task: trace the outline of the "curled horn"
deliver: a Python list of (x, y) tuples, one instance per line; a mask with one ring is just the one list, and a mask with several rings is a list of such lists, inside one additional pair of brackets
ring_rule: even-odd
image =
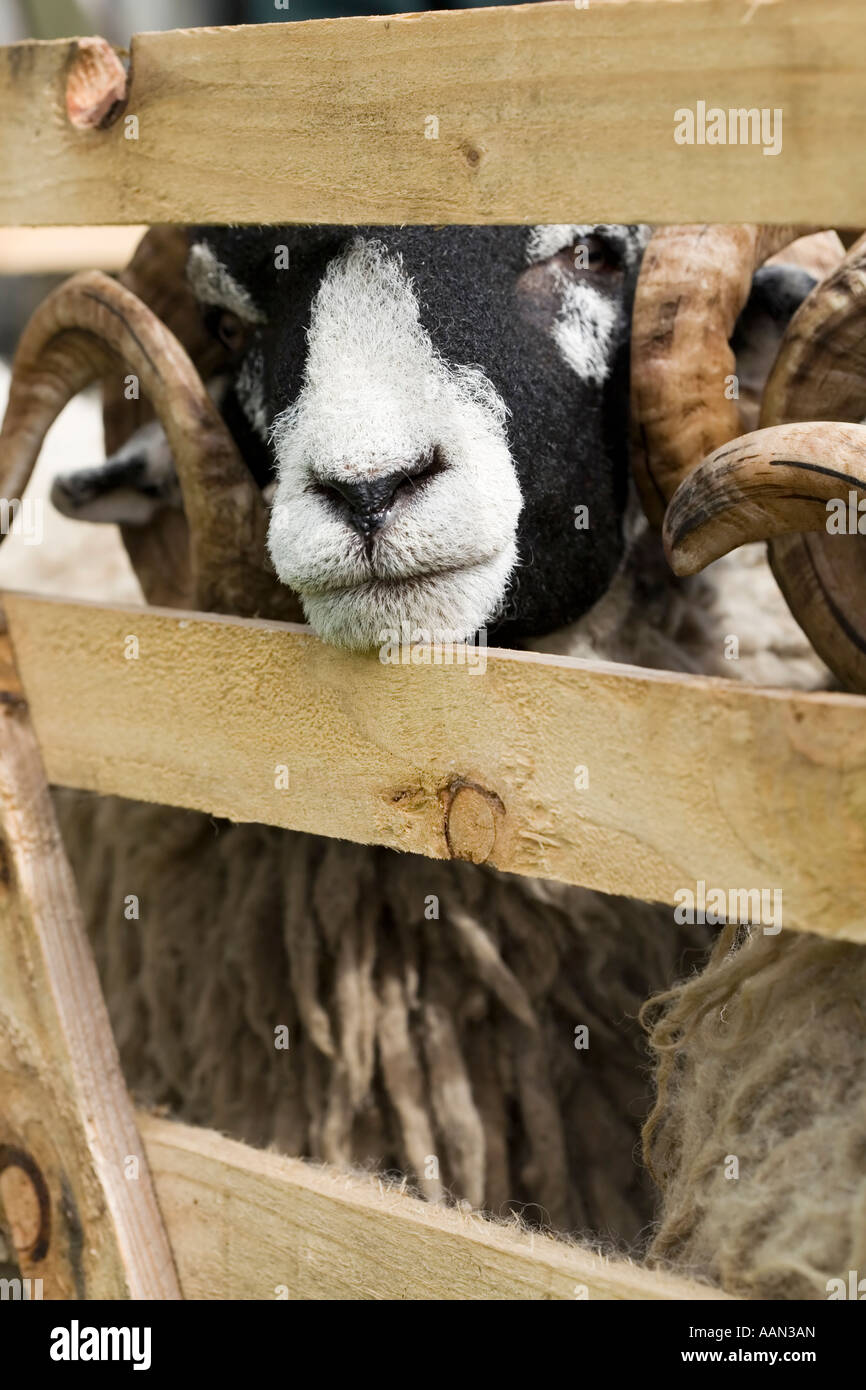
[(859, 518), (859, 502), (866, 497), (866, 427), (857, 423), (866, 417), (866, 235), (856, 242), (840, 265), (811, 292), (790, 323), (764, 393), (760, 429), (711, 454), (682, 485), (666, 515), (663, 540), (675, 571), (689, 574), (748, 540), (769, 539), (770, 564), (791, 611), (823, 660), (847, 687), (866, 693), (866, 537), (846, 525), (840, 535), (831, 531), (828, 503), (835, 503), (833, 514), (848, 517), (850, 496), (855, 498), (854, 517)]
[(637, 284), (632, 325), (632, 367), (633, 471), (645, 512), (653, 525), (661, 527), (667, 505), (682, 480), (703, 458), (742, 432), (736, 400), (726, 397), (725, 382), (735, 374), (735, 359), (729, 340), (749, 294), (754, 272), (765, 260), (801, 235), (804, 229), (787, 227), (697, 225), (662, 227), (655, 232), (645, 252)]
[(666, 513), (663, 536), (672, 567), (679, 576), (693, 574), (743, 544), (793, 533), (826, 531), (828, 502), (844, 497), (853, 489), (866, 499), (866, 426), (815, 421), (768, 427), (743, 436), (713, 453), (681, 484)]
[(6, 413), (0, 433), (0, 495), (20, 497), (26, 486), (48, 429), (68, 401), (93, 380), (117, 371), (118, 358), (139, 378), (142, 393), (149, 398), (168, 438), (178, 473), (189, 530), (190, 601), (199, 608), (250, 615), (265, 612), (274, 617), (280, 587), (269, 567), (265, 552), (266, 514), (263, 501), (198, 373), (181, 343), (154, 312), (123, 284), (98, 271), (76, 274), (45, 299), (28, 321), (15, 356)]

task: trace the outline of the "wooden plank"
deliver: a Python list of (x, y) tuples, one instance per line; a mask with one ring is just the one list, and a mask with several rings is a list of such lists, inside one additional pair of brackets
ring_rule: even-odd
[[(242, 821), (252, 820), (439, 857), (464, 857), (514, 871), (668, 903), (701, 880), (712, 888), (781, 891), (784, 925), (859, 941), (866, 940), (863, 893), (866, 858), (866, 700), (856, 696), (760, 690), (730, 682), (508, 651), (490, 652), (484, 674), (459, 666), (398, 666), (340, 652), (298, 626), (172, 611), (77, 604), (7, 593), (4, 599), (21, 676), (52, 782), (199, 809)], [(588, 787), (575, 786), (577, 767), (587, 769)]]
[(147, 230), (146, 226), (112, 227), (62, 227), (45, 227), (0, 228), (0, 274), (7, 275), (70, 273), (84, 269), (120, 270), (128, 264), (139, 241)]
[[(861, 226), (866, 222), (864, 163), (866, 12), (861, 0), (797, 0), (594, 0), (585, 8), (565, 0), (537, 5), (144, 34), (132, 40), (132, 75), (126, 112), (106, 129), (74, 130), (66, 116), (66, 85), (76, 61), (75, 40), (14, 45), (0, 53), (0, 147), (12, 154), (0, 164), (0, 220), (7, 223), (201, 221), (457, 223), (612, 221), (772, 221)], [(759, 145), (676, 144), (675, 113), (701, 102), (724, 109), (782, 110), (782, 153), (767, 158)]]
[(474, 1300), (523, 1299), (723, 1299), (727, 1296), (709, 1287), (601, 1257), (579, 1247), (484, 1220), (481, 1216), (425, 1203), (379, 1181), (251, 1148), (211, 1132), (139, 1113), (139, 1123), (175, 1255), (184, 1296), (189, 1299), (417, 1299)]
[[(84, 928), (73, 879), (56, 824), (36, 742), (23, 699), (11, 681), (0, 690), (0, 1110), (0, 1202), (23, 1277), (41, 1280), (43, 1298), (178, 1298), (175, 1272)], [(0, 670), (9, 669), (8, 643), (5, 638)]]

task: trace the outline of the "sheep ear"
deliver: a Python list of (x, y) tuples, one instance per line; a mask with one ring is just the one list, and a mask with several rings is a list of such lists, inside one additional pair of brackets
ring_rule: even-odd
[(56, 509), (72, 519), (111, 524), (146, 525), (164, 508), (182, 508), (181, 493), (166, 439), (158, 426), (150, 426), (148, 438), (143, 438), (145, 431), (140, 431), (124, 449), (101, 465), (58, 475), (53, 482), (51, 500)]
[(736, 373), (725, 386), (738, 405), (743, 433), (757, 429), (764, 386), (775, 361), (788, 324), (796, 311), (818, 281), (808, 270), (795, 265), (774, 262), (759, 269), (754, 277), (749, 298), (737, 321), (730, 343), (736, 358)]

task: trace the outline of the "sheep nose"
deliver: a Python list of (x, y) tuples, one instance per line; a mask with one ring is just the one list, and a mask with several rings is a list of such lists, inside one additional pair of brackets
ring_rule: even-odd
[(337, 502), (351, 527), (364, 537), (368, 537), (384, 525), (394, 504), (396, 495), (400, 487), (411, 483), (412, 475), (408, 469), (364, 481), (347, 481), (330, 479), (322, 484), (324, 492)]

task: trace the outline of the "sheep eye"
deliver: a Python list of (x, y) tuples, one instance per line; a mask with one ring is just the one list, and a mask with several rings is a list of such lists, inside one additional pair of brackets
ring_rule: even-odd
[(612, 245), (597, 235), (588, 235), (576, 238), (571, 249), (575, 271), (587, 271), (597, 274), (608, 274), (621, 270), (621, 260)]
[(206, 329), (212, 337), (220, 341), (231, 354), (237, 353), (245, 344), (247, 331), (247, 327), (243, 320), (231, 311), (215, 306), (208, 306), (202, 311)]
[(226, 348), (231, 352), (236, 352), (243, 346), (245, 335), (245, 327), (241, 319), (231, 311), (221, 311), (215, 325), (216, 335)]

